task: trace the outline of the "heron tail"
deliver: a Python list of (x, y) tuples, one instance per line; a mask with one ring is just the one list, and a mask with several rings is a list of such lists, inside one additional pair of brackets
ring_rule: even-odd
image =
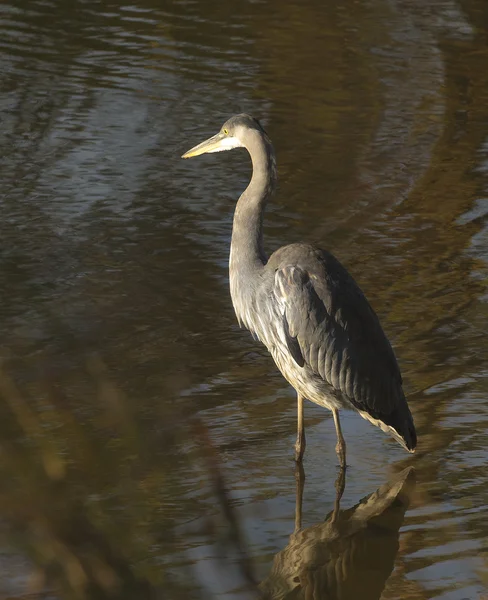
[(415, 452), (417, 441), (417, 437), (414, 422), (405, 398), (402, 403), (393, 411), (389, 415), (381, 414), (372, 414), (359, 410), (361, 416), (391, 436), (406, 450), (411, 453)]

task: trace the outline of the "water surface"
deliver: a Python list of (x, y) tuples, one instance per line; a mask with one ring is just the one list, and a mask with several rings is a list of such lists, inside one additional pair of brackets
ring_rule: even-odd
[[(154, 590), (173, 598), (207, 593), (231, 598), (252, 596), (221, 505), (232, 504), (256, 581), (267, 580), (275, 556), (289, 544), (295, 517), (293, 449), (296, 421), (294, 395), (264, 350), (236, 325), (228, 291), (227, 264), (233, 207), (251, 172), (248, 158), (240, 151), (180, 161), (182, 152), (217, 131), (228, 116), (244, 110), (260, 118), (276, 146), (280, 187), (266, 217), (266, 245), (269, 252), (288, 242), (311, 239), (332, 251), (353, 273), (380, 316), (398, 356), (419, 435), (418, 453), (410, 458), (392, 440), (352, 413), (342, 418), (350, 466), (341, 507), (351, 508), (408, 466), (415, 467), (416, 486), (399, 524), (399, 545), (381, 598), (480, 599), (488, 590), (486, 539), (488, 409), (487, 296), (488, 126), (488, 11), (484, 0), (369, 0), (365, 2), (273, 1), (95, 3), (18, 0), (0, 6), (0, 172), (0, 331), (2, 336), (1, 419), (2, 456), (0, 590), (4, 596), (61, 588), (60, 596), (82, 598), (116, 591), (122, 597), (150, 597)], [(308, 404), (303, 528), (322, 523), (334, 506), (336, 469), (334, 424), (326, 410)], [(218, 498), (213, 449), (230, 495)], [(194, 422), (197, 418), (208, 428), (209, 441)]]

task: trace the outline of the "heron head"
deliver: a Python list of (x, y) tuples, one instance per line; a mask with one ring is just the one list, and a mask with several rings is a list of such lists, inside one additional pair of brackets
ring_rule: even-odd
[(229, 150), (240, 147), (246, 147), (246, 141), (252, 132), (258, 132), (262, 135), (266, 135), (264, 130), (258, 121), (249, 115), (245, 114), (239, 114), (226, 121), (219, 132), (215, 135), (194, 147), (182, 155), (182, 158), (189, 158), (200, 155), (204, 153), (211, 153)]

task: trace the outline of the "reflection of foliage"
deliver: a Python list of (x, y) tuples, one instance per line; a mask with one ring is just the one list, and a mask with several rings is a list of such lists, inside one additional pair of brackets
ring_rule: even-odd
[[(1, 453), (2, 486), (0, 490), (0, 508), (3, 520), (8, 524), (5, 545), (15, 544), (38, 568), (38, 588), (55, 588), (63, 598), (140, 598), (192, 596), (190, 588), (172, 580), (161, 563), (161, 557), (175, 552), (174, 523), (175, 512), (170, 508), (173, 503), (185, 510), (185, 497), (174, 471), (182, 469), (188, 477), (193, 467), (188, 457), (178, 450), (186, 432), (175, 412), (161, 425), (162, 431), (152, 433), (146, 423), (143, 429), (137, 415), (132, 415), (123, 394), (109, 380), (100, 361), (92, 359), (88, 366), (93, 379), (95, 393), (76, 403), (52, 383), (35, 384), (22, 393), (5, 371), (0, 374), (0, 390), (3, 430)], [(200, 448), (211, 447), (202, 425), (191, 431), (201, 438)], [(212, 471), (211, 481), (218, 482), (218, 465), (207, 462)], [(215, 488), (225, 507), (226, 496)]]
[[(476, 31), (472, 41), (433, 35), (419, 61), (401, 52), (401, 37), (394, 38), (393, 5), (403, 37), (427, 30), (440, 20), (449, 3), (390, 2), (347, 2), (187, 3), (183, 12), (150, 0), (140, 0), (136, 9), (153, 13), (164, 36), (158, 42), (153, 20), (96, 9), (93, 3), (38, 3), (16, 0), (12, 13), (13, 53), (4, 53), (3, 92), (6, 107), (2, 127), (4, 137), (2, 219), (2, 329), (14, 355), (29, 355), (41, 337), (56, 345), (57, 360), (65, 360), (70, 328), (78, 327), (122, 374), (130, 402), (110, 382), (96, 360), (88, 367), (97, 386), (73, 393), (66, 385), (29, 383), (29, 369), (23, 370), (21, 392), (5, 375), (0, 379), (1, 468), (0, 511), (8, 534), (4, 545), (14, 544), (38, 566), (46, 584), (59, 587), (67, 597), (163, 594), (188, 597), (189, 592), (170, 578), (163, 561), (179, 547), (173, 524), (202, 513), (195, 489), (210, 478), (182, 449), (193, 444), (178, 413), (183, 398), (168, 394), (158, 403), (161, 385), (184, 368), (195, 387), (206, 381), (223, 380), (218, 391), (201, 393), (197, 406), (218, 407), (214, 427), (225, 429), (229, 450), (243, 443), (268, 445), (271, 435), (290, 435), (288, 420), (275, 427), (277, 405), (254, 400), (273, 397), (284, 385), (268, 359), (256, 361), (247, 338), (228, 333), (233, 318), (226, 288), (221, 281), (221, 246), (210, 247), (211, 234), (201, 228), (228, 215), (228, 207), (194, 214), (178, 205), (210, 195), (199, 178), (193, 189), (167, 158), (198, 121), (215, 125), (219, 111), (235, 109), (245, 95), (255, 111), (271, 105), (270, 126), (278, 152), (282, 189), (267, 232), (269, 249), (287, 241), (316, 238), (339, 255), (361, 283), (394, 339), (409, 387), (428, 391), (411, 398), (421, 441), (416, 459), (421, 503), (429, 507), (401, 537), (402, 553), (383, 597), (422, 598), (434, 593), (414, 580), (416, 570), (426, 569), (437, 559), (436, 549), (459, 541), (461, 524), (471, 545), (465, 556), (478, 554), (487, 534), (485, 511), (472, 509), (487, 505), (484, 463), (473, 466), (467, 453), (485, 449), (484, 401), (477, 403), (468, 422), (465, 391), (485, 397), (486, 321), (478, 300), (486, 293), (486, 279), (471, 276), (487, 268), (466, 251), (483, 224), (482, 218), (454, 226), (485, 188), (487, 174), (474, 170), (487, 131), (486, 0), (464, 1), (461, 7)], [(110, 198), (86, 206), (76, 229), (86, 236), (58, 236), (57, 222), (77, 196), (77, 180), (60, 160), (73, 151), (80, 177), (91, 177), (96, 161), (78, 169), (87, 146), (107, 155), (120, 144), (121, 129), (136, 151), (109, 165), (108, 188), (118, 204), (117, 186), (135, 167), (127, 157), (142, 156), (141, 188), (135, 192), (130, 227), (106, 216)], [(406, 201), (382, 215), (375, 198), (403, 179), (393, 164), (415, 181), (416, 158), (430, 132), (415, 130), (405, 144), (395, 130), (388, 130), (389, 143), (404, 150), (392, 158), (381, 136), (380, 156), (367, 152), (385, 108), (401, 120), (424, 114), (444, 131), (427, 157), (430, 167)], [(425, 94), (426, 107), (409, 106), (403, 90), (395, 89), (396, 109), (385, 100), (385, 71), (379, 67), (377, 47), (394, 51), (384, 61)], [(125, 110), (119, 128), (109, 133), (103, 108), (122, 114), (111, 90), (122, 84), (122, 98), (132, 98), (148, 123), (131, 130), (137, 111)], [(427, 65), (429, 48), (438, 57), (444, 74), (442, 89), (423, 84), (415, 65)], [(219, 197), (233, 190), (234, 179), (217, 170)], [(210, 464), (214, 492), (228, 508), (215, 465)], [(386, 173), (377, 187), (359, 171), (366, 157), (366, 175)], [(138, 66), (151, 67), (156, 56), (160, 70), (139, 79)], [(35, 339), (18, 353), (16, 335)], [(67, 199), (59, 194), (64, 172), (70, 182)], [(345, 217), (364, 202), (364, 209), (354, 221)], [(162, 118), (160, 105), (172, 107), (171, 118)], [(435, 112), (435, 99), (446, 106), (444, 114)], [(258, 451), (259, 460), (269, 460), (269, 453)], [(160, 45), (161, 52), (150, 53), (152, 43)], [(251, 474), (258, 460), (243, 467)], [(424, 524), (438, 517), (439, 527)]]

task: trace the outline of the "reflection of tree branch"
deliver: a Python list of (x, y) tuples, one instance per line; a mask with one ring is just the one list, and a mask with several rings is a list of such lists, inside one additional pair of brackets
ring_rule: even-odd
[(225, 484), (224, 478), (220, 466), (220, 462), (217, 451), (212, 443), (206, 425), (199, 419), (193, 417), (193, 425), (196, 437), (200, 441), (201, 447), (214, 492), (218, 499), (228, 527), (228, 537), (231, 548), (237, 550), (238, 556), (238, 566), (245, 580), (249, 585), (250, 588), (258, 594), (257, 582), (254, 575), (249, 553), (246, 547), (237, 516), (232, 505), (232, 502)]
[[(186, 585), (182, 586), (161, 566), (148, 571), (139, 567), (139, 563), (150, 562), (151, 550), (158, 543), (160, 555), (174, 551), (172, 530), (173, 516), (166, 511), (165, 495), (176, 495), (169, 475), (175, 464), (165, 459), (169, 448), (176, 457), (175, 435), (143, 435), (138, 420), (126, 408), (123, 395), (109, 380), (103, 363), (91, 361), (91, 373), (94, 393), (74, 402), (57, 389), (54, 381), (37, 381), (30, 384), (30, 394), (26, 394), (9, 375), (0, 370), (0, 417), (2, 421), (1, 460), (0, 512), (3, 528), (0, 545), (16, 549), (33, 564), (38, 575), (31, 589), (42, 599), (44, 589), (55, 590), (48, 596), (74, 600), (125, 600), (133, 597), (145, 600), (198, 597), (195, 578), (189, 572)], [(157, 530), (165, 532), (164, 541), (158, 541)], [(80, 408), (91, 416), (81, 417)], [(172, 420), (174, 431), (177, 419)], [(157, 454), (156, 445), (163, 454)]]
[[(50, 374), (45, 380), (35, 382), (28, 395), (9, 375), (0, 370), (0, 415), (3, 421), (0, 468), (4, 485), (0, 487), (0, 514), (5, 524), (6, 537), (1, 543), (19, 548), (37, 569), (35, 590), (40, 600), (44, 589), (55, 590), (50, 596), (74, 600), (124, 600), (136, 597), (142, 600), (201, 597), (203, 584), (189, 569), (186, 588), (182, 586), (162, 567), (146, 573), (135, 565), (148, 562), (151, 547), (159, 542), (161, 555), (175, 553), (172, 545), (174, 518), (168, 511), (167, 499), (178, 498), (183, 514), (187, 513), (184, 494), (174, 481), (174, 459), (179, 457), (179, 440), (186, 441), (191, 430), (205, 464), (205, 476), (219, 505), (225, 526), (224, 548), (218, 567), (230, 564), (230, 556), (237, 558), (231, 564), (239, 569), (235, 581), (244, 582), (251, 598), (260, 597), (250, 558), (236, 512), (226, 486), (219, 457), (205, 425), (200, 419), (186, 415), (180, 406), (164, 417), (156, 435), (141, 429), (136, 414), (130, 408), (123, 393), (110, 381), (107, 369), (101, 359), (91, 356), (87, 370), (92, 383), (92, 394), (83, 398), (83, 403), (65, 393)], [(79, 415), (81, 405), (89, 416), (87, 421)], [(136, 554), (142, 540), (142, 557)], [(61, 466), (54, 470), (57, 459)]]
[(4, 600), (53, 600), (53, 594), (50, 592), (39, 592), (37, 593), (29, 593), (20, 595), (10, 596)]

